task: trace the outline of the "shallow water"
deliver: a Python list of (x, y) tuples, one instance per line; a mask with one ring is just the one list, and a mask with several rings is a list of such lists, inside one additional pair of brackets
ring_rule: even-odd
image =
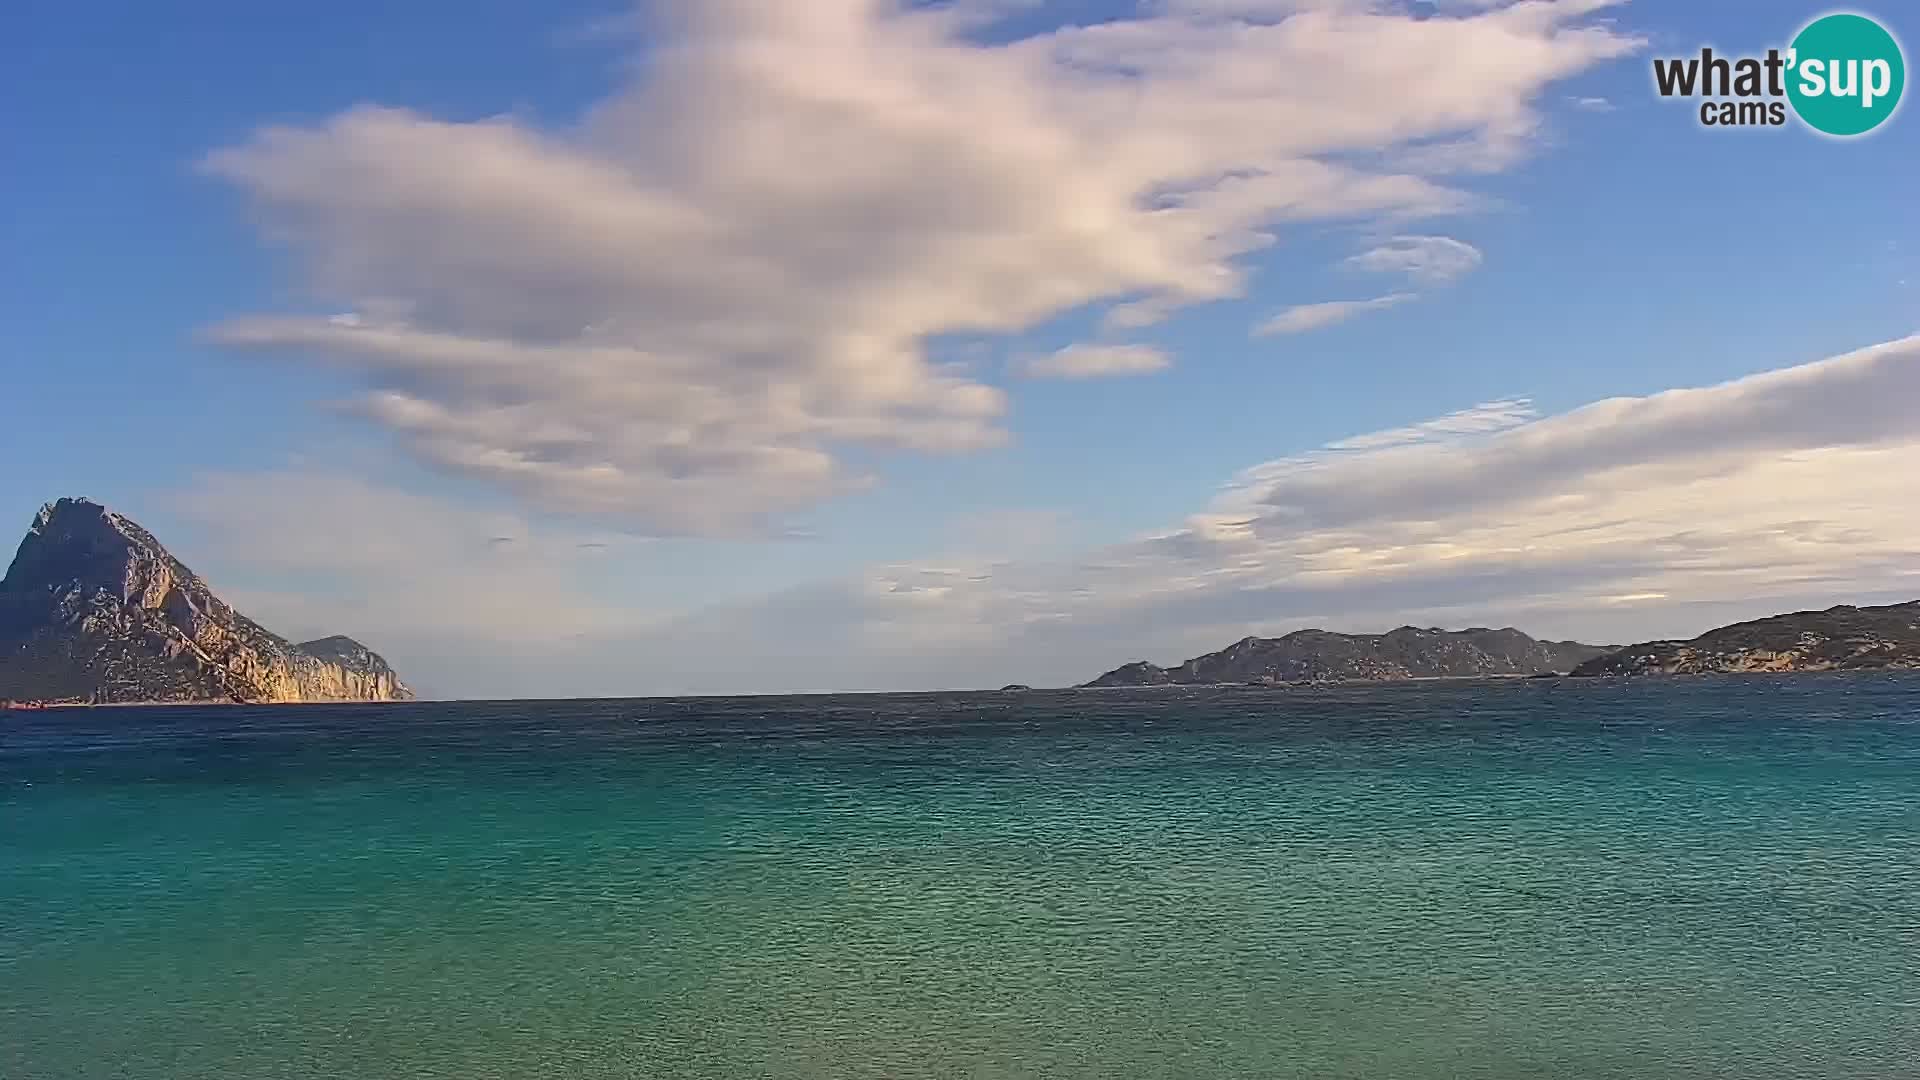
[(0, 717), (0, 1078), (685, 1077), (1381, 1077), (1915, 1077), (1920, 1059), (1920, 678), (1885, 675), (1628, 682), (1516, 681), (1308, 690), (1221, 690), (62, 711)]

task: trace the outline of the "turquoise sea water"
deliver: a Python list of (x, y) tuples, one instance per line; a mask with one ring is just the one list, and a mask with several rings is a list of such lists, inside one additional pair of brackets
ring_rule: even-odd
[(1630, 1078), (1920, 1077), (1920, 678), (1809, 676), (1662, 682), (1541, 681), (1353, 688), (68, 711), (0, 716), (0, 1078), (40, 1078), (1107, 1077)]

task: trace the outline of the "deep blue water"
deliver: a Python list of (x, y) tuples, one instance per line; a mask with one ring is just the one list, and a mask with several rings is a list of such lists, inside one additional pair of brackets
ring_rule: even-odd
[(0, 1078), (525, 1078), (980, 1077), (1620, 1078), (1920, 1077), (1920, 677), (1879, 676), (1414, 684), (1320, 690), (1220, 690), (49, 711), (0, 715)]

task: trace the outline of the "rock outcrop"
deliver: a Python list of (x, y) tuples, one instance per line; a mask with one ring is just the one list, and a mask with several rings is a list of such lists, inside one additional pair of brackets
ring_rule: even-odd
[(1802, 611), (1728, 625), (1684, 641), (1655, 641), (1629, 646), (1579, 665), (1571, 673), (1576, 676), (1651, 675), (1805, 671), (1847, 671), (1889, 669), (1920, 669), (1920, 600), (1878, 607), (1838, 606), (1819, 611)]
[(1084, 685), (1089, 688), (1240, 683), (1270, 684), (1400, 680), (1417, 678), (1519, 676), (1564, 672), (1612, 648), (1567, 641), (1541, 641), (1512, 628), (1452, 631), (1404, 626), (1383, 634), (1342, 634), (1308, 628), (1275, 638), (1248, 637), (1220, 651), (1199, 656), (1170, 669), (1139, 660), (1117, 668)]
[(172, 556), (148, 531), (125, 517), (84, 499), (63, 499), (43, 507), (0, 584), (0, 696), (48, 701), (114, 702), (181, 701), (267, 702), (405, 700), (414, 696), (382, 658), (351, 638), (331, 637), (295, 646), (222, 602), (198, 576)]
[(295, 648), (299, 653), (321, 660), (326, 666), (314, 676), (316, 688), (329, 700), (404, 700), (413, 696), (384, 658), (356, 640), (341, 634), (299, 643)]

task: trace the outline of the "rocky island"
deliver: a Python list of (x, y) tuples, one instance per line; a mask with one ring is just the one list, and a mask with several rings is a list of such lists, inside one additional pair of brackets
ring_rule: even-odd
[(176, 559), (145, 529), (122, 515), (85, 499), (62, 499), (41, 509), (0, 584), (0, 699), (62, 703), (391, 701), (415, 696), (381, 656), (349, 637), (336, 636), (295, 644), (268, 631), (215, 596), (203, 580)]
[(1632, 645), (1581, 664), (1571, 672), (1576, 676), (1624, 676), (1806, 671), (1851, 671), (1893, 669), (1920, 669), (1920, 600), (1876, 607), (1835, 606), (1824, 610), (1789, 613), (1720, 627), (1685, 641), (1665, 640)]
[(1301, 630), (1276, 638), (1247, 637), (1222, 650), (1190, 659), (1170, 669), (1140, 660), (1117, 668), (1083, 685), (1088, 688), (1245, 683), (1271, 684), (1538, 675), (1566, 672), (1591, 659), (1605, 655), (1613, 648), (1568, 641), (1541, 641), (1513, 628), (1452, 630), (1406, 626), (1381, 634), (1345, 634), (1313, 629)]

